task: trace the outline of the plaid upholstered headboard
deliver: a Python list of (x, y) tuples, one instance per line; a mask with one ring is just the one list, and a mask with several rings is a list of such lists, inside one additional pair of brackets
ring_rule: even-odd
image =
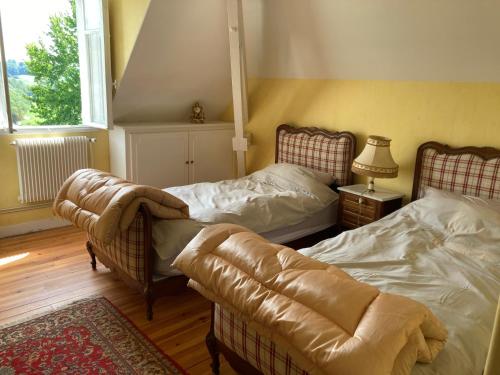
[(420, 146), (417, 153), (412, 196), (413, 201), (423, 196), (424, 187), (428, 186), (447, 191), (456, 192), (461, 194), (486, 198), (500, 200), (500, 150), (489, 147), (474, 147), (452, 148), (437, 142), (427, 142)]
[(356, 147), (356, 138), (351, 132), (331, 132), (326, 130), (313, 127), (308, 127), (296, 128), (286, 124), (278, 126), (276, 133), (276, 148), (275, 163), (288, 163), (307, 167), (316, 170), (332, 174), (335, 178), (335, 186), (342, 186), (352, 184), (352, 175), (351, 168)]

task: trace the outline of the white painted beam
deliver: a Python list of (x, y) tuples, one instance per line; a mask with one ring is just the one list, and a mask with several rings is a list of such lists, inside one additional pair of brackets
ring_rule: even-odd
[(242, 177), (246, 174), (245, 155), (248, 145), (246, 138), (244, 136), (244, 128), (248, 121), (246, 62), (244, 36), (243, 18), (242, 9), (242, 0), (227, 0), (227, 9), (229, 33), (229, 39), (232, 87), (233, 106), (235, 129), (235, 136), (233, 140), (233, 148), (237, 156), (237, 169), (238, 177)]

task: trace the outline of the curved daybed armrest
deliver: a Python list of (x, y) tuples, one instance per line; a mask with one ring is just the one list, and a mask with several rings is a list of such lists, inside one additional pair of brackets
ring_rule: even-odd
[(56, 215), (70, 221), (76, 226), (86, 231), (94, 238), (107, 245), (113, 241), (117, 233), (128, 228), (134, 219), (141, 205), (146, 205), (153, 216), (163, 219), (182, 219), (189, 218), (189, 210), (187, 204), (173, 195), (154, 187), (134, 184), (105, 172), (93, 169), (83, 169), (76, 172), (66, 180), (58, 193), (53, 205), (53, 210)]

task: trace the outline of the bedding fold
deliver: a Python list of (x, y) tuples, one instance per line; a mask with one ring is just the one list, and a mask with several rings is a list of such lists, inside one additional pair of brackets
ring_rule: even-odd
[(227, 224), (220, 224), (205, 228), (196, 236), (176, 259), (174, 265), (190, 278), (190, 285), (209, 299), (239, 314), (261, 334), (300, 354), (305, 360), (304, 364), (312, 373), (331, 374), (409, 374), (416, 361), (431, 362), (443, 347), (447, 336), (446, 329), (427, 307), (406, 297), (379, 292), (377, 288), (357, 281), (337, 267), (306, 257), (287, 247), (270, 243), (258, 235), (240, 226)]
[(77, 171), (66, 180), (57, 195), (53, 205), (53, 212), (58, 216), (70, 221), (76, 226), (87, 231), (91, 236), (105, 244), (111, 243), (118, 232), (127, 229), (135, 217), (141, 204), (146, 204), (153, 216), (162, 219), (184, 219), (189, 218), (189, 208), (182, 200), (168, 193), (153, 187), (134, 184), (105, 172), (93, 169), (83, 169)]

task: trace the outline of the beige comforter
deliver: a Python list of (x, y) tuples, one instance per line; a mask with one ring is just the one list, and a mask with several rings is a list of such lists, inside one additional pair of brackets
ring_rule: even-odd
[(102, 171), (91, 169), (78, 170), (66, 180), (58, 193), (53, 205), (53, 210), (56, 215), (70, 221), (76, 226), (85, 230), (94, 238), (105, 244), (109, 243), (115, 238), (117, 231), (126, 230), (135, 217), (141, 203), (146, 204), (151, 211), (152, 215), (161, 219), (184, 219), (189, 217), (188, 206), (181, 200), (162, 190), (148, 186), (134, 184)]
[(371, 374), (409, 374), (416, 361), (431, 362), (443, 347), (447, 336), (446, 329), (427, 307), (413, 300), (400, 296), (382, 293), (376, 288), (355, 280), (337, 267), (308, 258), (287, 247), (270, 243), (256, 234), (236, 225), (221, 224), (205, 228), (198, 235), (175, 260), (174, 265), (191, 278), (190, 285), (206, 297), (237, 313), (261, 334), (270, 338), (289, 351), (300, 365), (311, 373), (320, 374)]

